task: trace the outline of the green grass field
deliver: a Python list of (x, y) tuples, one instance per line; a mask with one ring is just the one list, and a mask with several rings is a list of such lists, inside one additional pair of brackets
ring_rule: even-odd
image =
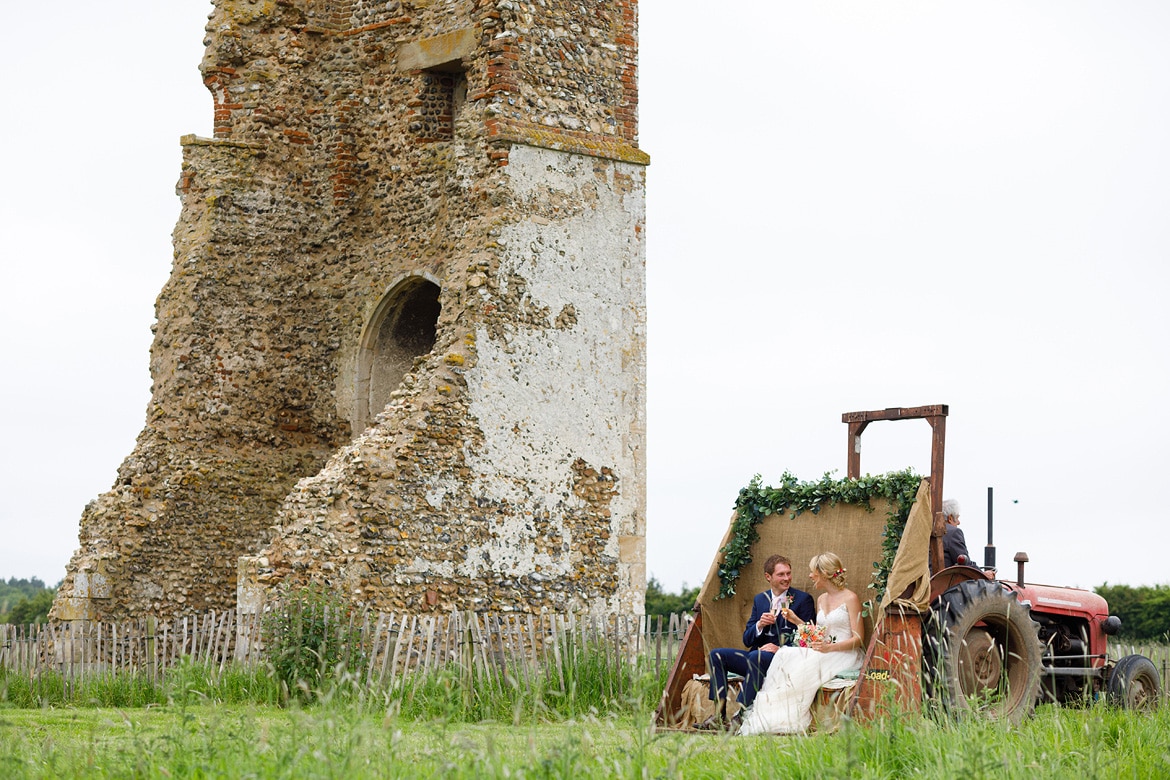
[[(562, 665), (522, 681), (482, 678), (469, 690), (457, 668), (444, 669), (396, 687), (368, 688), (339, 668), (326, 679), (329, 689), (295, 697), (262, 668), (179, 666), (160, 685), (133, 675), (107, 675), (72, 684), (50, 673), (31, 678), (0, 670), (0, 780), (27, 778), (636, 778), (947, 778), (1160, 779), (1170, 777), (1170, 708), (1165, 699), (1152, 714), (1123, 711), (1100, 702), (1078, 708), (1041, 707), (1018, 727), (976, 718), (960, 721), (916, 712), (865, 724), (846, 722), (838, 733), (795, 737), (749, 737), (656, 731), (651, 712), (665, 681), (638, 662), (613, 665), (608, 654), (582, 649)], [(1166, 647), (1140, 648), (1161, 664)]]
[(90, 708), (0, 709), (0, 778), (385, 778), (430, 777), (475, 778), (720, 778), (724, 777), (843, 778), (1170, 778), (1170, 708), (1143, 716), (1102, 706), (1079, 709), (1041, 708), (1018, 728), (982, 721), (955, 724), (916, 715), (864, 726), (848, 723), (838, 734), (803, 737), (742, 737), (655, 732), (648, 712), (585, 716), (553, 721), (524, 717), (515, 722), (460, 723), (442, 719), (411, 719), (364, 710), (355, 704), (324, 704), (305, 708), (246, 705), (169, 705), (130, 709)]

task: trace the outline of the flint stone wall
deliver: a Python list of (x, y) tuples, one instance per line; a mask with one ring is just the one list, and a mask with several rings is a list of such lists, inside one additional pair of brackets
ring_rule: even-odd
[(215, 138), (185, 138), (173, 272), (158, 299), (147, 424), (112, 489), (85, 508), (76, 552), (53, 612), (58, 620), (186, 613), (250, 602), (283, 583), (326, 581), (357, 601), (386, 608), (590, 609), (640, 611), (644, 589), (644, 154), (636, 148), (636, 6), (635, 2), (297, 2), (293, 0), (218, 0), (208, 26), (202, 74), (214, 100)]

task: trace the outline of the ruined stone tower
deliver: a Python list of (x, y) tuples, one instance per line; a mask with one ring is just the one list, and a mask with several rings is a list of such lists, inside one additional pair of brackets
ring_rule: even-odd
[(214, 0), (201, 71), (215, 103), (214, 138), (185, 137), (172, 275), (158, 298), (147, 423), (111, 490), (85, 507), (77, 550), (53, 610), (57, 619), (168, 615), (230, 607), (282, 582), (324, 581), (353, 599), (383, 609), (640, 610), (644, 591), (645, 443), (644, 153), (637, 148), (636, 0)]

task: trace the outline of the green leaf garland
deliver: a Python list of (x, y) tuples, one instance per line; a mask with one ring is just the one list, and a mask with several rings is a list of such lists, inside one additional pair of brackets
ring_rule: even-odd
[(829, 471), (818, 481), (802, 482), (786, 470), (778, 487), (762, 486), (760, 474), (755, 475), (747, 486), (741, 489), (734, 506), (735, 512), (730, 541), (720, 550), (724, 557), (718, 572), (721, 584), (717, 599), (735, 595), (735, 586), (740, 574), (751, 561), (751, 548), (760, 537), (755, 527), (765, 516), (789, 512), (791, 519), (806, 511), (816, 514), (825, 506), (834, 506), (840, 503), (861, 505), (873, 512), (870, 501), (875, 498), (888, 499), (891, 507), (882, 536), (882, 559), (874, 564), (872, 586), (879, 594), (883, 593), (902, 534), (922, 477), (909, 469), (878, 476), (866, 475), (858, 479), (835, 479)]

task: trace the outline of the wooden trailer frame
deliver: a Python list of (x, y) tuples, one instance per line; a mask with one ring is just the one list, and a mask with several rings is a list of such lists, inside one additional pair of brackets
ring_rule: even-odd
[[(880, 603), (889, 603), (881, 615), (877, 615), (859, 675), (842, 710), (850, 717), (864, 719), (920, 708), (922, 699), (921, 671), (922, 665), (922, 616), (918, 607), (887, 595)], [(885, 420), (925, 419), (932, 427), (932, 452), (928, 494), (920, 490), (917, 502), (928, 501), (930, 525), (929, 551), (930, 569), (942, 571), (942, 540), (945, 524), (941, 509), (943, 490), (946, 418), (949, 412), (947, 404), (846, 413), (841, 416), (848, 430), (847, 477), (854, 479), (860, 478), (861, 436), (870, 423)], [(696, 603), (693, 619), (685, 633), (678, 657), (669, 674), (655, 717), (658, 728), (680, 728), (679, 713), (684, 710), (683, 689), (694, 677), (707, 673), (707, 661), (703, 640), (703, 612)]]

